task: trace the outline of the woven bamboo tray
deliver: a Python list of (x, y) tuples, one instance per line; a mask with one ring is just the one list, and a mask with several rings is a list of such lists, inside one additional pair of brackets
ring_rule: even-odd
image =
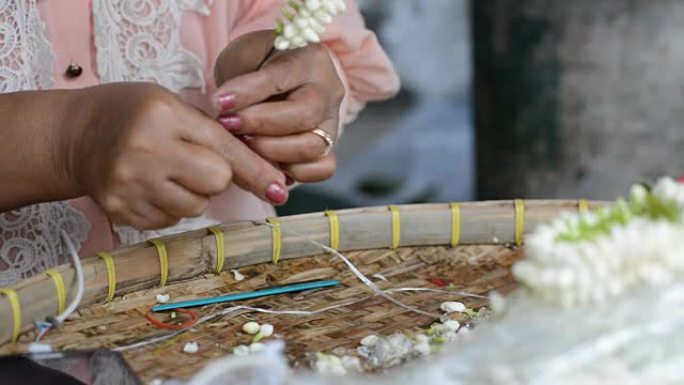
[[(271, 286), (317, 279), (338, 279), (342, 285), (331, 289), (270, 297), (243, 302), (248, 305), (281, 310), (314, 310), (333, 305), (346, 305), (328, 312), (309, 316), (287, 316), (239, 312), (202, 324), (167, 341), (125, 352), (125, 357), (144, 381), (159, 377), (187, 378), (213, 358), (229, 354), (234, 346), (249, 342), (250, 337), (241, 331), (241, 325), (250, 320), (273, 324), (277, 333), (287, 344), (287, 355), (294, 367), (303, 365), (307, 353), (357, 347), (360, 339), (369, 334), (385, 335), (428, 327), (437, 317), (412, 313), (377, 296), (354, 276), (343, 262), (312, 244), (310, 240), (334, 246), (347, 257), (382, 289), (401, 287), (423, 287), (437, 289), (435, 278), (453, 285), (451, 290), (483, 295), (494, 289), (506, 294), (516, 287), (510, 273), (510, 266), (524, 255), (524, 249), (516, 246), (526, 234), (565, 211), (591, 209), (604, 204), (582, 201), (501, 201), (475, 203), (418, 205), (345, 210), (329, 215), (322, 213), (280, 218), (276, 227), (260, 223), (242, 223), (219, 226), (220, 232), (201, 230), (161, 239), (168, 262), (168, 271), (161, 268), (160, 249), (150, 242), (112, 251), (116, 286), (110, 286), (111, 275), (103, 258), (95, 256), (82, 259), (86, 290), (79, 312), (43, 339), (59, 349), (113, 348), (168, 333), (149, 324), (144, 316), (155, 303), (156, 294), (169, 294), (174, 301), (227, 293), (249, 291)], [(31, 323), (55, 314), (58, 308), (55, 281), (45, 274), (32, 278), (14, 287), (22, 312), (18, 321), (7, 296), (0, 296), (0, 353), (23, 351), (36, 336)], [(440, 314), (439, 304), (447, 300), (458, 300), (475, 309), (487, 305), (484, 299), (430, 292), (420, 293), (393, 293), (398, 300), (432, 314)], [(68, 300), (75, 292), (75, 272), (68, 264), (57, 268), (63, 279)], [(200, 349), (196, 354), (183, 353), (182, 348), (187, 341), (198, 342)], [(198, 309), (200, 316), (231, 305), (213, 305)], [(230, 269), (239, 269), (246, 279), (237, 282)], [(21, 325), (22, 334), (16, 343), (11, 341), (17, 325)], [(224, 261), (220, 267), (218, 248), (223, 239)], [(160, 287), (164, 272), (168, 274), (166, 286)], [(114, 287), (114, 300), (105, 302)]]

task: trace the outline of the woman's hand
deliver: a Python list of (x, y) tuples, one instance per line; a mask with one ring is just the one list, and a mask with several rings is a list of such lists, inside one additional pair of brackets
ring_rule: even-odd
[(182, 218), (199, 216), (205, 211), (210, 197), (222, 193), (232, 181), (249, 191), (276, 204), (284, 203), (287, 198), (284, 174), (254, 153), (216, 122), (182, 101), (174, 94), (158, 86), (145, 83), (119, 83), (75, 91), (72, 126), (64, 131), (63, 148), (69, 157), (66, 161), (68, 173), (83, 192), (93, 197), (115, 223), (135, 226), (140, 229), (155, 229), (173, 225)]
[(278, 165), (292, 180), (300, 182), (318, 182), (329, 178), (335, 173), (335, 159), (324, 136), (311, 132), (318, 129), (323, 130), (329, 138), (336, 139), (339, 125), (339, 108), (344, 95), (344, 88), (328, 52), (322, 45), (311, 44), (305, 48), (275, 53), (264, 62), (273, 45), (273, 31), (261, 31), (242, 36), (231, 43), (222, 53), (217, 62), (215, 74), (219, 87), (215, 98), (220, 114), (218, 121), (228, 130), (241, 137), (250, 148), (267, 160)]

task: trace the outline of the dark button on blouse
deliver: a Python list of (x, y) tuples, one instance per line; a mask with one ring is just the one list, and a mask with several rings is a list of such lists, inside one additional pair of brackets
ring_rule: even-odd
[(72, 63), (67, 68), (65, 75), (70, 78), (75, 78), (79, 77), (83, 73), (83, 69), (80, 65)]

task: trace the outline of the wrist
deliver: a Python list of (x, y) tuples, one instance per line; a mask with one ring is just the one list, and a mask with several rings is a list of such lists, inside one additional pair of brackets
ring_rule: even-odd
[(68, 107), (70, 96), (68, 91), (28, 91), (0, 95), (0, 116), (4, 118), (3, 139), (0, 143), (0, 183), (2, 190), (0, 197), (0, 212), (39, 202), (69, 199), (80, 195), (79, 189), (71, 180), (66, 168), (65, 143), (64, 133), (71, 127), (71, 113)]
[(95, 122), (94, 116), (97, 112), (95, 108), (96, 103), (93, 88), (82, 89), (65, 91), (57, 108), (60, 112), (52, 129), (52, 134), (54, 138), (52, 148), (52, 163), (54, 167), (55, 180), (53, 181), (54, 187), (66, 195), (73, 197), (86, 195), (86, 186), (84, 176), (84, 167), (90, 160), (84, 151), (90, 135), (88, 131), (93, 132), (97, 130), (88, 130), (88, 126), (92, 129)]

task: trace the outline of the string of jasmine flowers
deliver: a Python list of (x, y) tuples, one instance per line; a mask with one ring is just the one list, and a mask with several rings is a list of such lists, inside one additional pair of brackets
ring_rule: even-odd
[(663, 286), (671, 283), (679, 277), (684, 277), (684, 186), (669, 178), (663, 178), (651, 189), (641, 185), (633, 186), (629, 200), (620, 199), (613, 207), (581, 214), (565, 214), (550, 224), (540, 227), (527, 241), (527, 257), (512, 268), (516, 278), (525, 286), (529, 293), (551, 303), (566, 307), (604, 302), (639, 285)]
[(317, 43), (321, 40), (320, 36), (325, 32), (325, 26), (332, 22), (333, 17), (345, 11), (346, 7), (344, 0), (299, 0), (301, 1), (290, 0), (289, 6), (281, 9), (282, 16), (277, 22), (277, 26), (275, 30), (276, 36), (274, 44), (275, 49), (280, 50), (285, 50), (305, 47), (309, 43)]

